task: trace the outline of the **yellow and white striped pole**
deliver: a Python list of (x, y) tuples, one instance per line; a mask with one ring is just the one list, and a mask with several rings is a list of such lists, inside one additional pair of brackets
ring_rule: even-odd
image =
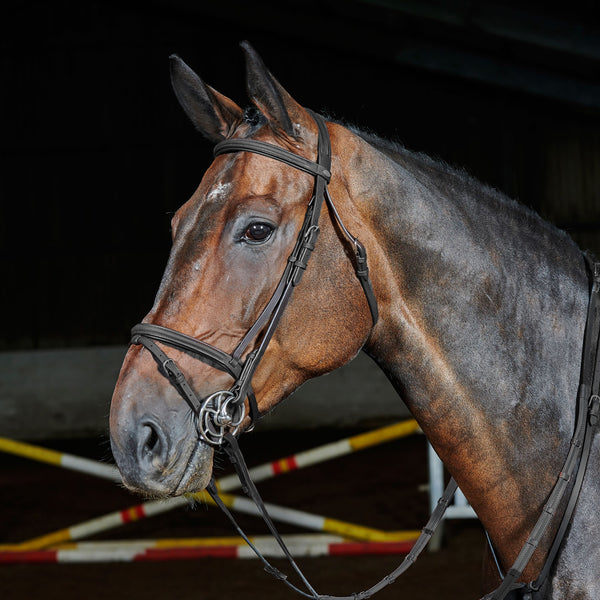
[[(171, 510), (175, 505), (182, 506), (189, 503), (189, 498), (209, 504), (214, 503), (205, 491), (185, 497), (172, 498), (165, 501), (152, 501), (122, 511), (118, 511), (17, 544), (0, 545), (0, 551), (26, 551), (37, 550), (82, 539), (123, 524)], [(371, 542), (414, 541), (420, 532), (415, 530), (388, 532), (359, 525), (269, 503), (264, 504), (272, 519), (316, 531), (339, 535), (354, 540)], [(253, 502), (247, 498), (230, 494), (220, 493), (221, 500), (230, 510), (260, 517), (261, 513)]]
[[(420, 427), (414, 419), (405, 421), (330, 443), (290, 456), (249, 469), (249, 473), (252, 479), (257, 482), (295, 470), (303, 468), (373, 446), (420, 432)], [(229, 491), (240, 486), (236, 474), (220, 478), (216, 484), (220, 491)]]
[(118, 469), (113, 465), (108, 464), (41, 447), (23, 442), (12, 440), (4, 437), (0, 437), (0, 451), (27, 458), (37, 461), (81, 472), (102, 478), (120, 482), (121, 478)]
[[(254, 481), (261, 481), (294, 470), (306, 467), (389, 441), (419, 432), (420, 428), (414, 419), (405, 421), (337, 441), (254, 467), (248, 470)], [(8, 453), (115, 481), (120, 481), (119, 471), (115, 466), (26, 443), (0, 437), (0, 450)], [(217, 483), (219, 490), (230, 491), (240, 486), (236, 474), (220, 478)]]
[[(413, 530), (388, 532), (314, 514), (269, 503), (264, 503), (265, 508), (273, 520), (299, 526), (308, 529), (342, 536), (346, 538), (362, 541), (382, 542), (393, 541), (404, 541), (416, 539), (421, 531)], [(224, 493), (220, 493), (221, 500), (229, 509), (246, 514), (260, 517), (261, 513), (252, 500), (248, 498)], [(207, 493), (203, 492), (194, 496), (201, 496), (202, 502), (213, 503)]]
[[(213, 503), (208, 494), (201, 492), (180, 497), (148, 502), (118, 511), (42, 536), (31, 539), (19, 544), (0, 545), (0, 550), (36, 550), (58, 544), (81, 539), (124, 524), (165, 512), (189, 504), (190, 500)], [(257, 482), (308, 466), (421, 431), (415, 420), (409, 420), (341, 440), (255, 467), (249, 470), (251, 477)], [(305, 527), (309, 529), (331, 533), (362, 541), (402, 541), (414, 538), (418, 532), (387, 532), (267, 503), (267, 508), (273, 519)], [(21, 456), (113, 480), (120, 480), (117, 469), (113, 466), (48, 449), (0, 437), (0, 450)], [(230, 509), (254, 515), (259, 515), (255, 505), (249, 499), (224, 493), (237, 488), (240, 484), (236, 474), (218, 479), (217, 486), (223, 501)]]

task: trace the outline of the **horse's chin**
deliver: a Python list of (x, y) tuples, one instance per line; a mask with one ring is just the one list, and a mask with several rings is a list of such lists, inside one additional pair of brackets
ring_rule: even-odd
[(122, 472), (124, 486), (129, 490), (147, 498), (158, 499), (168, 498), (201, 491), (206, 488), (211, 479), (213, 467), (213, 449), (202, 441), (197, 441), (191, 450), (188, 459), (178, 461), (167, 468), (156, 470), (151, 474), (137, 472), (135, 476), (127, 476)]
[(213, 467), (213, 450), (203, 442), (199, 440), (193, 450), (187, 464), (180, 481), (172, 495), (176, 496), (188, 493), (198, 492), (205, 489), (209, 483), (212, 475)]

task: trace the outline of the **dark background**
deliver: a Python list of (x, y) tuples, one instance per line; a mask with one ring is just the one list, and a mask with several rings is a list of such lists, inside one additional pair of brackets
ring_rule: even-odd
[[(596, 0), (491, 2), (414, 0), (229, 1), (11, 2), (3, 6), (0, 21), (0, 201), (0, 351), (127, 343), (130, 328), (149, 310), (168, 255), (170, 215), (192, 194), (211, 159), (211, 148), (189, 124), (170, 90), (168, 55), (176, 51), (212, 86), (244, 105), (244, 60), (237, 43), (249, 39), (284, 86), (303, 104), (357, 124), (462, 167), (569, 230), (583, 248), (600, 252), (600, 10)], [(413, 438), (347, 457), (320, 470), (299, 471), (264, 491), (268, 500), (385, 529), (423, 526), (428, 504), (419, 486), (426, 482), (425, 439)], [(0, 577), (0, 597), (17, 600), (43, 594), (47, 598), (228, 598), (293, 597), (265, 575), (255, 561), (214, 561), (131, 565), (5, 566)], [(4, 543), (19, 541), (138, 502), (115, 485), (3, 454), (0, 483)], [(483, 536), (475, 522), (460, 522), (452, 529), (444, 552), (425, 554), (402, 582), (380, 596), (476, 598)], [(352, 557), (322, 560), (308, 558), (302, 563), (319, 591), (349, 593), (373, 583), (399, 563), (399, 557)], [(207, 524), (230, 536), (231, 527), (212, 513), (198, 509), (134, 524), (121, 536), (205, 535)], [(330, 430), (318, 440), (313, 432), (248, 438), (254, 464), (344, 436)], [(105, 460), (109, 450), (93, 440), (56, 448)]]
[(0, 297), (3, 320), (0, 349), (8, 350), (127, 343), (129, 328), (149, 310), (168, 254), (170, 214), (192, 194), (210, 160), (211, 150), (187, 121), (169, 88), (168, 55), (176, 51), (210, 84), (244, 105), (243, 58), (237, 42), (248, 38), (280, 81), (301, 103), (360, 125), (455, 164), (537, 210), (573, 234), (583, 247), (600, 250), (597, 234), (600, 223), (600, 50), (598, 2), (589, 0), (556, 3), (528, 1), (496, 2), (382, 0), (230, 1), (203, 2), (182, 0), (170, 2), (12, 2), (3, 7), (0, 22), (2, 132), (1, 136)]

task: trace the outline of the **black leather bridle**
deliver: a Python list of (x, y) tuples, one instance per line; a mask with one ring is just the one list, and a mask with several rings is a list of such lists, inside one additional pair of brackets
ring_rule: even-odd
[[(318, 154), (317, 163), (269, 143), (247, 139), (232, 139), (223, 141), (215, 146), (214, 155), (239, 152), (252, 152), (271, 158), (312, 175), (315, 179), (314, 190), (293, 250), (287, 261), (283, 274), (270, 300), (233, 352), (229, 354), (211, 345), (174, 330), (154, 324), (142, 323), (133, 327), (131, 343), (143, 345), (154, 357), (162, 370), (189, 405), (196, 417), (198, 433), (206, 443), (217, 446), (221, 444), (226, 432), (236, 434), (246, 415), (245, 400), (248, 399), (250, 420), (252, 424), (261, 416), (251, 384), (255, 371), (271, 339), (295, 288), (300, 282), (316, 244), (320, 229), (318, 223), (323, 203), (326, 202), (342, 231), (354, 248), (355, 254), (354, 269), (365, 293), (374, 325), (378, 318), (377, 303), (369, 277), (366, 250), (359, 240), (346, 229), (328, 193), (327, 186), (331, 178), (331, 148), (328, 130), (322, 117), (310, 112), (318, 127)], [(175, 362), (155, 342), (181, 350), (206, 363), (231, 375), (235, 381), (230, 389), (217, 391), (201, 401)], [(249, 344), (262, 333), (262, 337), (257, 347), (242, 360)]]
[[(318, 160), (313, 162), (277, 146), (256, 140), (232, 139), (216, 144), (214, 155), (236, 152), (252, 152), (272, 158), (314, 176), (315, 180), (314, 191), (295, 245), (276, 289), (267, 305), (233, 352), (229, 354), (211, 345), (166, 327), (144, 323), (133, 327), (131, 344), (140, 344), (150, 351), (164, 373), (189, 405), (196, 417), (199, 436), (210, 445), (223, 447), (240, 477), (243, 488), (256, 504), (265, 522), (307, 590), (299, 589), (265, 559), (246, 536), (219, 497), (213, 479), (206, 490), (262, 561), (267, 571), (303, 596), (317, 600), (365, 600), (393, 582), (415, 562), (440, 523), (457, 487), (452, 477), (431, 517), (411, 551), (396, 569), (372, 587), (362, 592), (343, 597), (318, 595), (298, 567), (274, 525), (251, 478), (235, 437), (246, 415), (245, 400), (249, 400), (249, 418), (253, 424), (261, 416), (251, 385), (252, 377), (263, 355), (295, 287), (299, 284), (317, 240), (322, 204), (326, 202), (333, 216), (355, 251), (355, 270), (366, 297), (374, 325), (378, 318), (377, 303), (369, 277), (365, 247), (345, 227), (327, 191), (331, 175), (331, 150), (328, 132), (323, 118), (311, 112), (318, 127)], [(513, 565), (506, 574), (499, 569), (502, 584), (487, 596), (483, 600), (533, 600), (538, 597), (548, 577), (567, 530), (581, 489), (593, 438), (600, 421), (600, 264), (592, 264), (593, 281), (586, 324), (575, 430), (564, 466), (538, 520)], [(217, 391), (201, 402), (175, 362), (155, 342), (181, 350), (232, 376), (235, 382), (230, 389)], [(528, 584), (517, 582), (557, 512), (570, 486), (570, 492), (553, 542), (537, 580)], [(263, 332), (259, 345), (242, 359), (249, 344)]]

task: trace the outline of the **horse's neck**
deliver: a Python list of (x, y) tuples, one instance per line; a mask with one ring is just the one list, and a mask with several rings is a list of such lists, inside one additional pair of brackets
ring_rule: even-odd
[[(588, 290), (583, 257), (571, 240), (528, 211), (473, 181), (408, 155), (398, 157), (397, 166), (375, 153), (372, 157), (380, 171), (361, 187), (372, 191), (359, 202), (370, 203), (371, 232), (379, 239), (372, 274), (380, 302), (381, 319), (366, 348), (386, 373), (492, 534), (521, 536), (555, 480), (572, 431)], [(507, 529), (502, 516), (507, 500), (514, 516), (516, 497), (523, 513)]]

